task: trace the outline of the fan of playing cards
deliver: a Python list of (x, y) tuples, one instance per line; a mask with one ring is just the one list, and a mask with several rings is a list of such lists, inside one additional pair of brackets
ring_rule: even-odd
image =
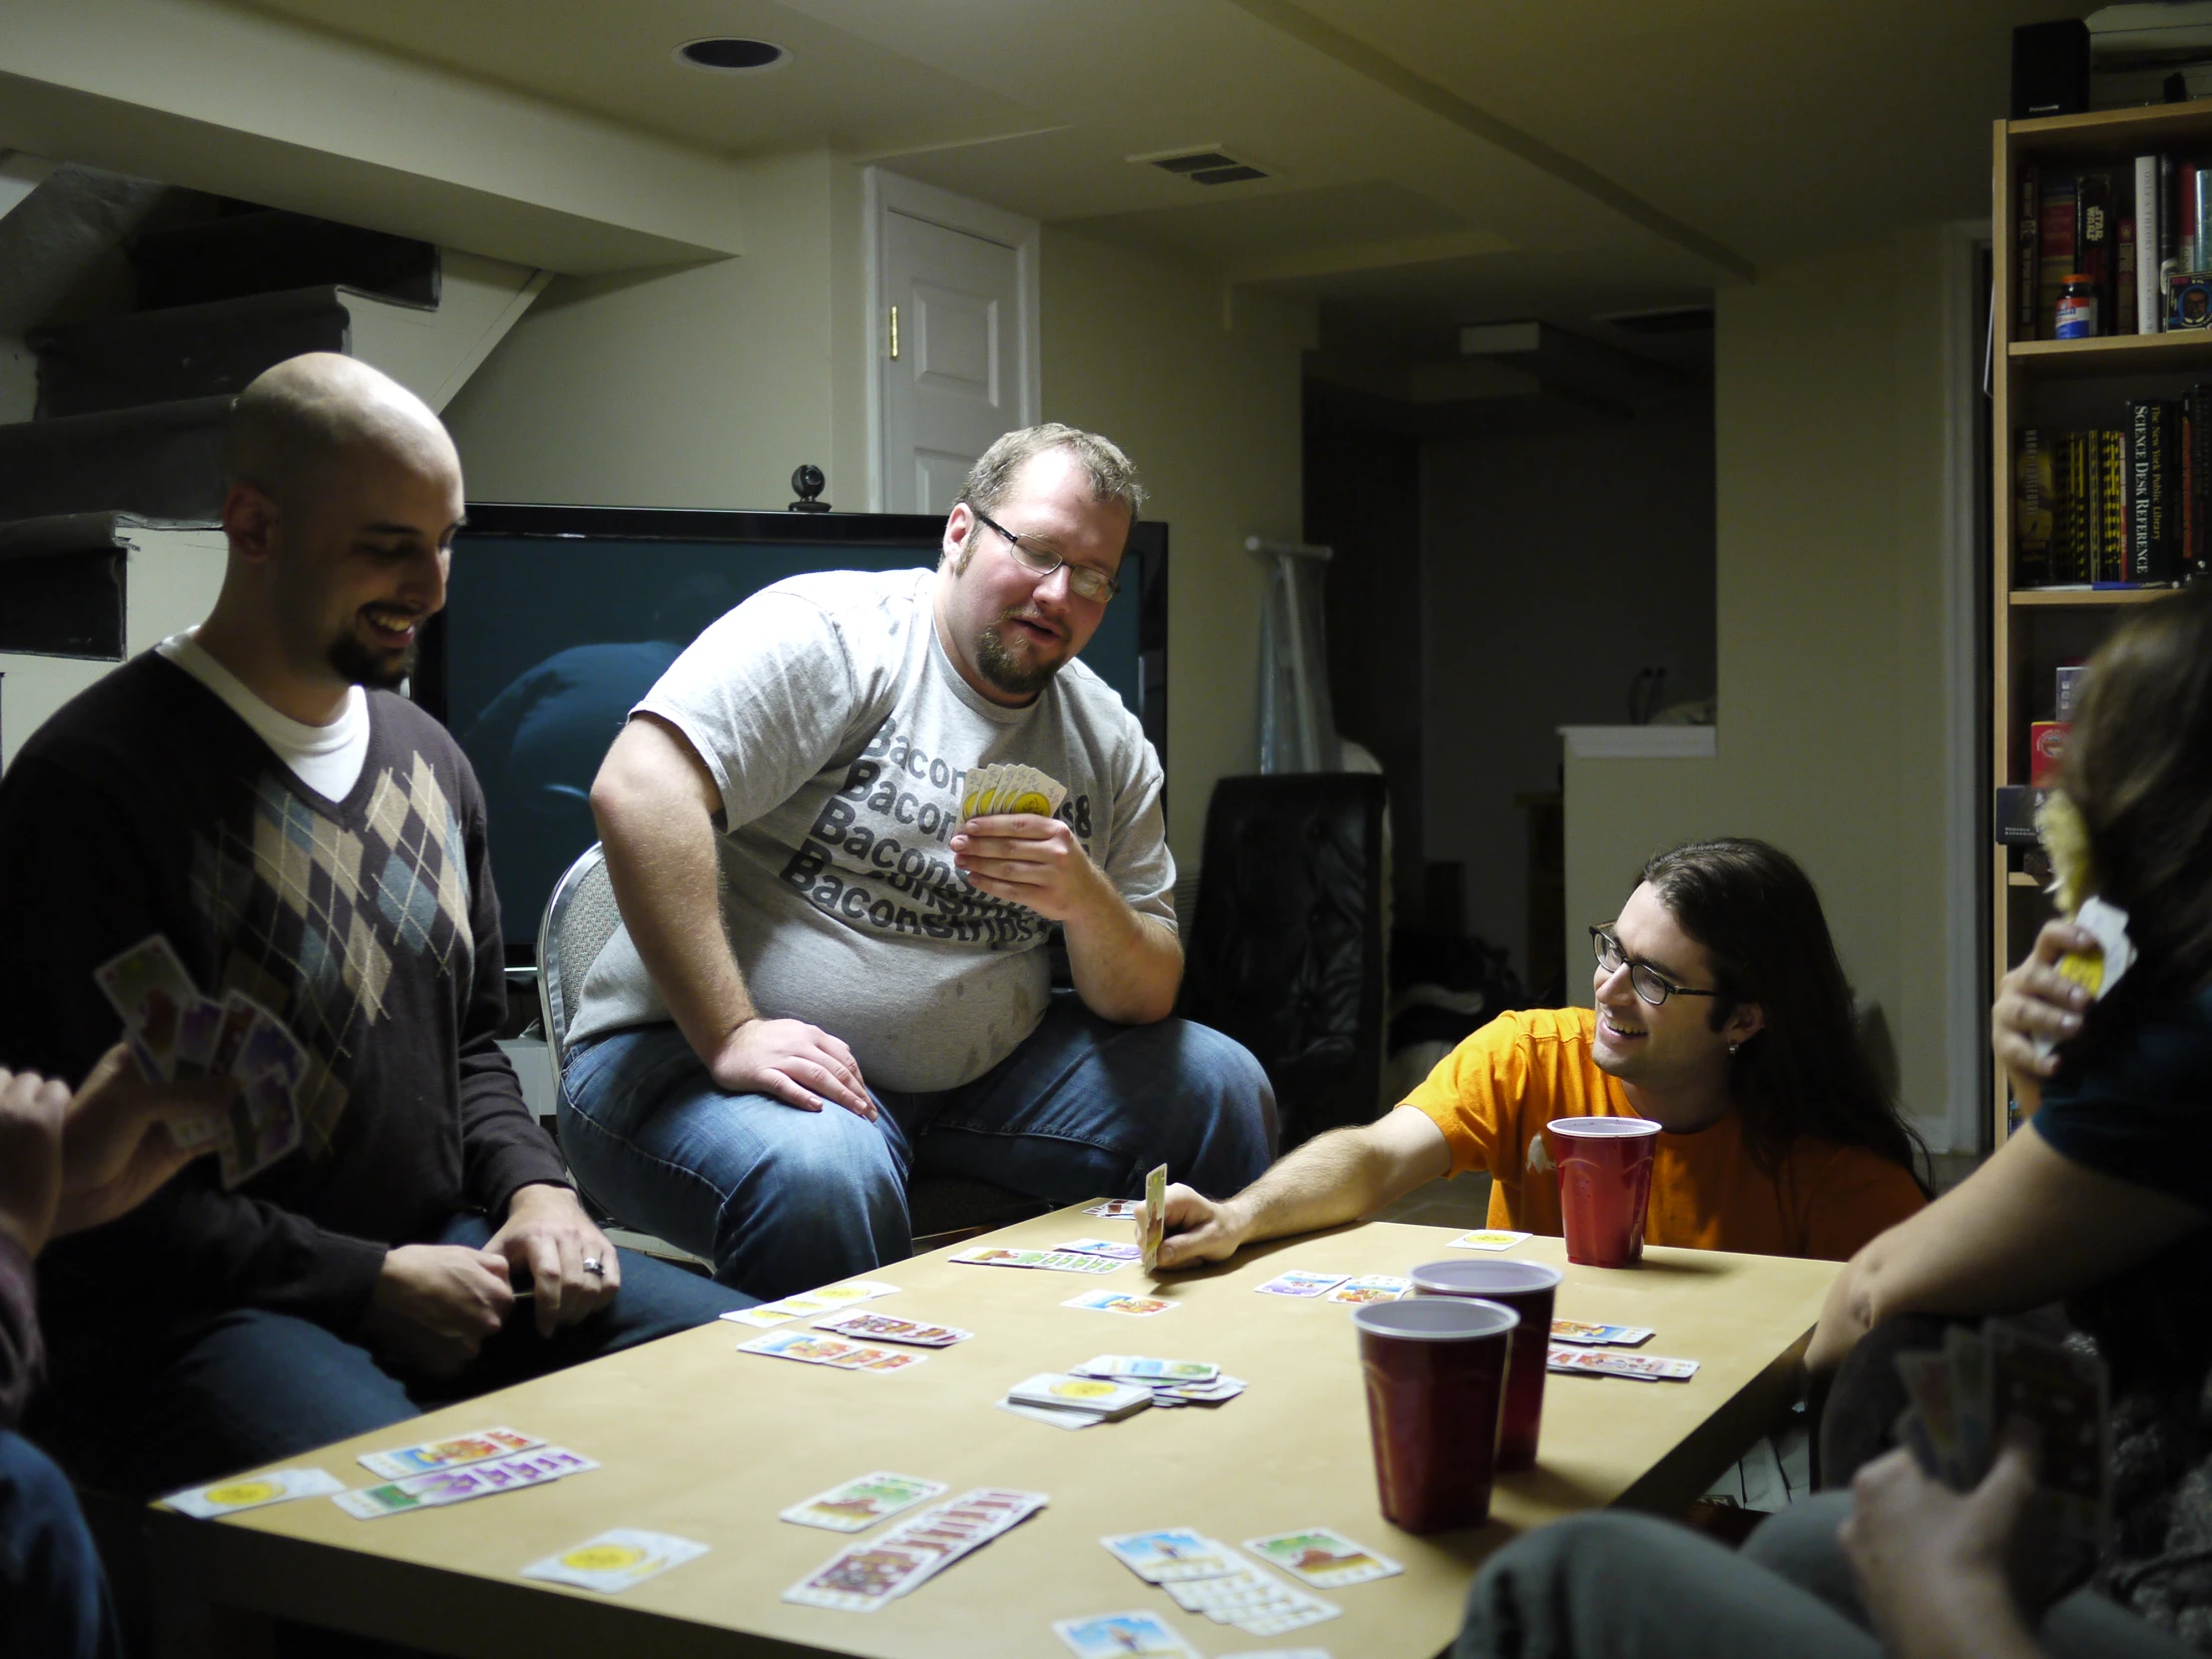
[(301, 1135), (297, 1091), (308, 1064), (308, 1053), (281, 1021), (237, 990), (228, 991), (220, 1001), (201, 995), (166, 937), (155, 934), (95, 969), (97, 982), (124, 1022), (126, 1042), (142, 1074), (152, 1083), (229, 1076), (240, 1085), (231, 1105), (220, 1121), (170, 1127), (180, 1145), (191, 1148), (217, 1144), (224, 1187), (235, 1187), (296, 1148)]
[(1024, 765), (998, 763), (967, 772), (962, 786), (961, 813), (962, 820), (998, 815), (1029, 814), (1051, 818), (1066, 798), (1067, 788), (1040, 771)]
[(2091, 1551), (2102, 1541), (2110, 1510), (2108, 1377), (2102, 1359), (2042, 1340), (2015, 1326), (1992, 1319), (1978, 1332), (1957, 1324), (1945, 1329), (1943, 1350), (1908, 1352), (1895, 1359), (1910, 1401), (1897, 1432), (1927, 1470), (1958, 1491), (1978, 1485), (1996, 1454), (2004, 1425), (2017, 1418), (2038, 1432), (2037, 1500), (2059, 1543)]

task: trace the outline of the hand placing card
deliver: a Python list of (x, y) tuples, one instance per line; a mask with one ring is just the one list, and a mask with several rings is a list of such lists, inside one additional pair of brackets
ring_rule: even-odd
[(1163, 1164), (1150, 1171), (1147, 1177), (1142, 1221), (1141, 1256), (1142, 1265), (1147, 1272), (1157, 1272), (1159, 1248), (1164, 1239), (1165, 1225), (1164, 1205), (1167, 1182), (1167, 1166)]

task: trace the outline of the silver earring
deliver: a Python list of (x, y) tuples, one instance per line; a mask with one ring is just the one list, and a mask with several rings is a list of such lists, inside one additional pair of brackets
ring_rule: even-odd
[(1728, 1046), (1729, 1053), (1733, 1056), (1739, 1052), (1741, 1044), (1732, 1041)]

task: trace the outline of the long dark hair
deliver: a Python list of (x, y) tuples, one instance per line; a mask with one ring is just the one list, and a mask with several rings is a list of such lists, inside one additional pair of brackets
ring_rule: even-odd
[(1794, 858), (1768, 843), (1747, 837), (1689, 842), (1652, 857), (1640, 877), (1653, 886), (1679, 925), (1705, 948), (1717, 979), (1710, 1025), (1720, 1028), (1742, 1002), (1759, 1004), (1763, 1026), (1733, 1055), (1730, 1088), (1749, 1153), (1772, 1176), (1801, 1136), (1867, 1149), (1922, 1178), (1916, 1152), (1925, 1157), (1925, 1144), (1900, 1113), (1860, 1040), (1853, 997), (1813, 884)]
[(2194, 991), (2212, 981), (2212, 586), (2199, 585), (2149, 606), (2117, 630), (2092, 657), (2062, 764), (2062, 788), (2083, 822), (2092, 869), (2091, 890), (2125, 911), (2140, 962), (2129, 971), (2138, 991)]

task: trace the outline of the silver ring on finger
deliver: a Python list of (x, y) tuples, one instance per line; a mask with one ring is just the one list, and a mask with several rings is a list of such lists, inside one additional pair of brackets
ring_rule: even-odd
[(585, 1256), (580, 1263), (584, 1272), (599, 1277), (604, 1277), (606, 1269), (601, 1259), (595, 1256)]

